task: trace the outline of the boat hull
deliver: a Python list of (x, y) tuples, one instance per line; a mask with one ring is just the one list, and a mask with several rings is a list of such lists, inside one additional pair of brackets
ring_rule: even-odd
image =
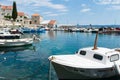
[[(101, 70), (97, 69), (90, 69), (76, 68), (71, 67), (63, 65), (53, 62), (52, 63), (52, 64), (56, 72), (59, 79), (60, 80), (69, 80), (73, 79), (71, 80), (80, 79), (103, 79), (107, 78), (116, 77), (117, 76), (114, 70), (111, 69), (113, 68), (108, 68), (107, 70), (105, 69), (99, 69)], [(97, 72), (98, 71), (100, 72)]]
[(0, 45), (0, 47), (4, 48), (15, 47), (27, 46), (31, 46), (32, 44), (33, 43), (27, 44), (29, 43), (25, 44), (27, 43), (22, 44), (24, 43), (20, 44), (10, 44)]
[(32, 45), (33, 41), (32, 39), (14, 39), (10, 40), (0, 40), (0, 47), (16, 47), (25, 46)]

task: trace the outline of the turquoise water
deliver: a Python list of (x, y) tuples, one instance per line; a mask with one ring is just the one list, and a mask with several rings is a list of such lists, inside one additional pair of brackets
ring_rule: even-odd
[[(0, 49), (1, 50), (0, 55), (0, 80), (49, 80), (49, 78), (52, 80), (57, 80), (57, 76), (52, 66), (52, 70), (50, 75), (49, 73), (49, 63), (48, 58), (50, 55), (63, 54), (72, 54), (80, 48), (86, 47), (93, 46), (94, 39), (96, 34), (88, 33), (79, 33), (72, 32), (74, 33), (69, 33), (61, 31), (56, 32), (54, 31), (50, 31), (45, 33), (39, 34), (36, 35), (41, 38), (41, 41), (37, 42), (34, 43), (33, 46), (20, 47), (16, 48), (6, 48)], [(114, 48), (119, 47), (120, 49), (120, 34), (99, 34), (98, 42), (98, 46), (103, 47)], [(27, 36), (25, 37), (30, 37), (33, 35), (31, 34), (26, 34), (22, 37)]]

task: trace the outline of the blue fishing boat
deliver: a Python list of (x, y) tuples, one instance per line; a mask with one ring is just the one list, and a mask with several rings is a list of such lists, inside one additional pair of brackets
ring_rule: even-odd
[(30, 33), (31, 31), (31, 29), (26, 27), (22, 28), (21, 27), (21, 32), (26, 33)]
[(43, 28), (39, 28), (35, 31), (38, 33), (44, 33), (46, 30)]
[(30, 33), (31, 32), (32, 33), (36, 33), (36, 29), (31, 29)]
[(23, 28), (21, 28), (21, 32), (26, 33), (44, 33), (45, 31), (45, 29), (43, 28), (39, 28), (33, 29), (25, 27)]

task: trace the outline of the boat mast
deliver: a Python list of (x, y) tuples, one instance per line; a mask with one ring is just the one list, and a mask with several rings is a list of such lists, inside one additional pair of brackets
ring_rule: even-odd
[(92, 50), (96, 50), (97, 48), (97, 41), (98, 37), (98, 33), (97, 31), (94, 43), (94, 46)]

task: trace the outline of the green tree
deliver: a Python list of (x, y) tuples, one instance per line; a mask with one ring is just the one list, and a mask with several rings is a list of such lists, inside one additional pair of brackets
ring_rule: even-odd
[(12, 17), (8, 15), (3, 17), (6, 18), (4, 19), (10, 20)]
[(13, 21), (15, 21), (17, 17), (17, 11), (16, 2), (14, 0), (13, 4), (12, 17)]
[(12, 16), (11, 17), (9, 13), (3, 17), (6, 18), (4, 19), (11, 20)]

